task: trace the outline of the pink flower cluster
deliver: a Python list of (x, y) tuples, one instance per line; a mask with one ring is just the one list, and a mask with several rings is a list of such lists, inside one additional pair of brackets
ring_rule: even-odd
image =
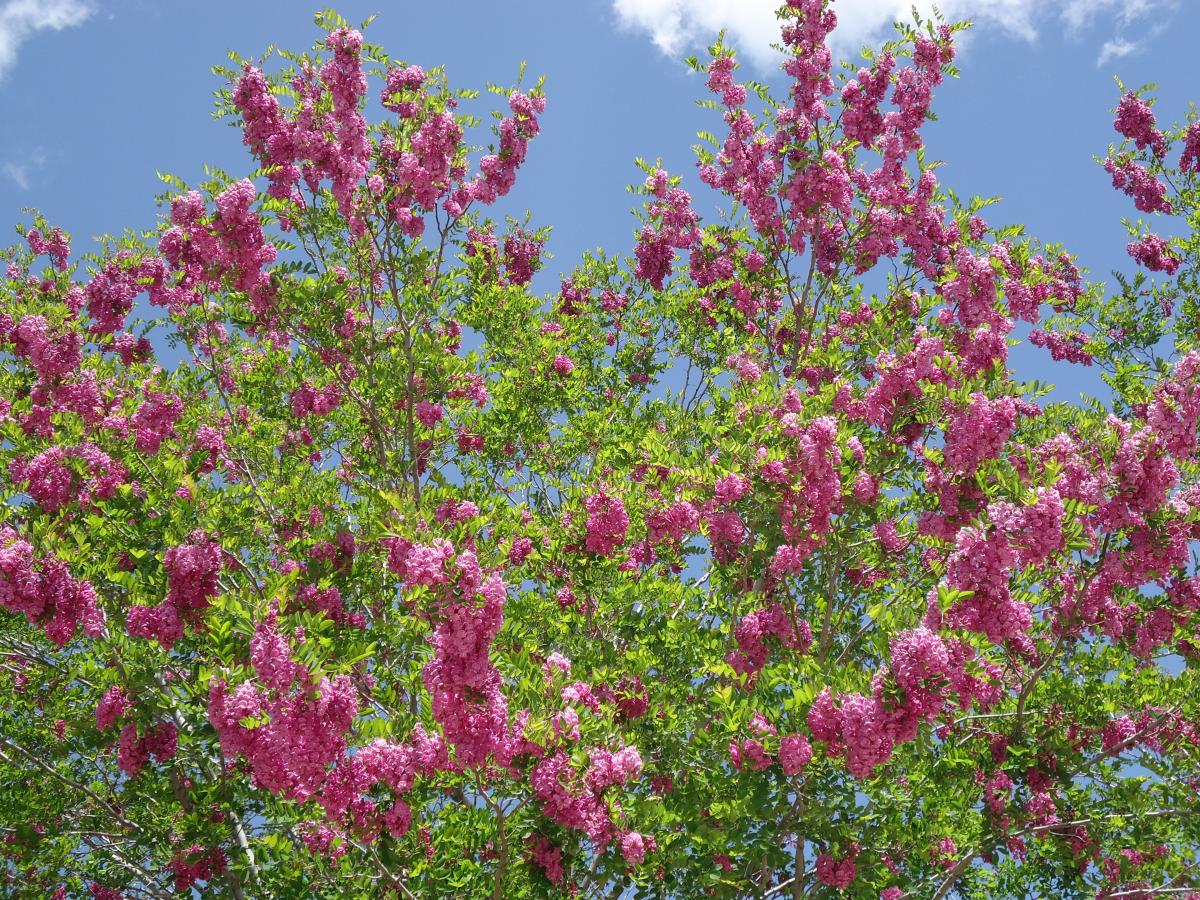
[[(756, 128), (749, 113), (740, 108), (746, 99), (746, 89), (734, 82), (732, 75), (734, 64), (732, 57), (722, 56), (714, 59), (710, 65), (707, 85), (712, 92), (721, 94), (723, 101), (729, 108), (724, 117), (730, 129), (715, 164), (701, 165), (700, 178), (708, 185), (738, 198), (745, 206), (752, 223), (759, 233), (778, 238), (782, 236), (782, 225), (773, 193), (775, 182), (783, 166), (776, 155), (783, 144), (783, 136), (778, 134), (769, 138)], [(693, 251), (693, 264), (697, 260)]]
[(635, 275), (649, 282), (655, 290), (662, 290), (665, 280), (671, 272), (675, 249), (688, 249), (699, 240), (698, 217), (692, 208), (690, 195), (680, 187), (670, 187), (668, 174), (662, 170), (657, 170), (646, 179), (646, 189), (656, 198), (649, 203), (647, 213), (650, 221), (641, 230), (635, 252), (637, 260)]
[(419, 113), (420, 105), (415, 99), (416, 94), (423, 88), (426, 77), (425, 71), (418, 65), (410, 65), (388, 70), (386, 77), (386, 85), (380, 95), (381, 104), (386, 108), (396, 113), (402, 118), (413, 118)]
[(988, 516), (1017, 551), (1019, 562), (1023, 565), (1037, 565), (1063, 548), (1065, 541), (1063, 530), (1065, 512), (1061, 497), (1054, 488), (1038, 488), (1034, 504), (1020, 507), (1010, 503), (994, 502), (988, 506)]
[(781, 417), (785, 435), (796, 438), (795, 454), (783, 462), (783, 471), (771, 476), (773, 480), (785, 482), (778, 508), (783, 534), (788, 544), (779, 548), (771, 565), (772, 575), (777, 578), (797, 574), (801, 566), (832, 526), (832, 517), (843, 510), (842, 488), (840, 471), (842, 456), (838, 441), (838, 422), (830, 416), (821, 417), (802, 427), (787, 412)]
[(637, 832), (630, 831), (621, 834), (619, 841), (622, 856), (626, 863), (632, 866), (641, 865), (647, 851), (651, 851), (656, 848), (656, 843), (653, 837), (645, 836)]
[(83, 335), (78, 332), (69, 330), (56, 332), (42, 315), (26, 315), (14, 323), (5, 323), (6, 317), (0, 316), (0, 340), (11, 341), (15, 355), (26, 360), (36, 373), (41, 382), (50, 382), (70, 374), (78, 368), (82, 360)]
[(454, 557), (454, 547), (448, 540), (438, 538), (430, 545), (415, 544), (403, 538), (385, 539), (384, 545), (389, 549), (387, 567), (408, 584), (435, 587), (450, 584), (449, 565)]
[(879, 356), (876, 365), (876, 376), (864, 395), (862, 401), (848, 404), (847, 413), (853, 418), (865, 420), (870, 425), (883, 429), (891, 429), (902, 412), (923, 395), (922, 383), (937, 384), (946, 381), (945, 373), (936, 364), (936, 359), (946, 351), (942, 339), (918, 332), (913, 349), (898, 357), (886, 351)]
[(602, 491), (585, 498), (584, 505), (587, 512), (585, 547), (589, 552), (610, 558), (625, 540), (630, 522), (622, 499)]
[(1196, 450), (1199, 442), (1197, 428), (1200, 423), (1200, 353), (1193, 351), (1183, 356), (1176, 364), (1173, 376), (1160, 384), (1146, 412), (1146, 422), (1167, 453), (1176, 458), (1182, 459)]
[(1178, 165), (1179, 169), (1183, 172), (1193, 172), (1200, 171), (1200, 121), (1195, 121), (1187, 129), (1184, 136), (1184, 147)]
[(829, 117), (823, 97), (833, 94), (833, 81), (829, 74), (833, 57), (825, 40), (837, 25), (837, 15), (826, 7), (824, 0), (788, 0), (788, 13), (794, 20), (783, 25), (782, 34), (784, 43), (790, 50), (792, 55), (785, 63), (784, 70), (794, 81), (791, 90), (793, 106), (789, 111), (793, 118), (800, 121), (818, 121)]
[(325, 782), (328, 766), (337, 760), (345, 748), (345, 736), (358, 712), (358, 695), (347, 676), (325, 677), (316, 685), (305, 667), (291, 659), (289, 643), (276, 630), (270, 618), (258, 625), (251, 646), (251, 662), (259, 683), (247, 680), (233, 689), (219, 678), (210, 685), (208, 718), (218, 734), (225, 757), (245, 757), (257, 785), (301, 803), (316, 793)]
[(421, 400), (414, 406), (414, 414), (417, 419), (425, 428), (430, 429), (434, 428), (443, 417), (444, 412), (442, 407), (438, 404), (425, 400)]
[(138, 726), (131, 722), (123, 727), (118, 740), (117, 762), (121, 771), (131, 778), (136, 777), (152, 756), (159, 762), (166, 762), (173, 758), (177, 751), (177, 730), (173, 723), (164, 723), (153, 728), (144, 734), (139, 734)]
[(359, 109), (367, 89), (367, 79), (362, 69), (360, 57), (363, 40), (362, 33), (348, 28), (340, 28), (327, 34), (325, 45), (334, 55), (320, 68), (320, 75), (332, 98), (333, 152), (328, 160), (328, 172), (332, 181), (332, 193), (342, 214), (351, 224), (352, 233), (360, 234), (363, 226), (357, 219), (352, 197), (355, 186), (367, 174), (372, 148), (368, 139), (366, 121)]
[(1173, 276), (1182, 262), (1171, 250), (1169, 242), (1151, 233), (1138, 241), (1129, 243), (1126, 248), (1129, 255), (1137, 262), (1151, 271), (1161, 271)]
[[(439, 771), (452, 769), (445, 746), (437, 736), (429, 734), (418, 724), (409, 743), (400, 744), (378, 739), (359, 749), (352, 755), (343, 756), (333, 771), (328, 774), (318, 799), (330, 820), (350, 822), (359, 834), (371, 839), (383, 828), (394, 837), (402, 837), (411, 826), (412, 810), (402, 797), (411, 791), (418, 775), (432, 776)], [(311, 845), (317, 850), (336, 859), (346, 848), (331, 846), (339, 831), (323, 825), (310, 835)], [(381, 784), (391, 790), (394, 800), (381, 812), (378, 804), (365, 795)]]
[(99, 731), (104, 731), (108, 729), (132, 709), (132, 705), (124, 689), (119, 686), (113, 686), (108, 689), (97, 704), (95, 715), (96, 726)]
[(752, 771), (766, 770), (772, 763), (772, 759), (763, 742), (767, 736), (777, 736), (777, 728), (773, 725), (759, 712), (755, 712), (749, 723), (749, 728), (756, 733), (758, 737), (732, 741), (728, 747), (732, 765), (738, 772), (748, 768)]
[(971, 476), (985, 460), (996, 458), (1016, 427), (1017, 405), (1012, 397), (1003, 397), (992, 400), (980, 393), (973, 393), (969, 405), (952, 413), (946, 429), (943, 458), (947, 468), (958, 475)]
[(361, 629), (365, 627), (365, 619), (362, 613), (347, 613), (341, 593), (336, 586), (322, 588), (309, 584), (300, 586), (297, 590), (295, 600), (297, 606), (310, 611), (324, 613), (333, 623)]
[(299, 187), (301, 178), (313, 193), (326, 178), (332, 183), (331, 193), (353, 233), (359, 234), (363, 227), (353, 197), (355, 188), (369, 170), (372, 148), (360, 108), (368, 85), (361, 66), (362, 34), (343, 27), (327, 34), (325, 45), (333, 54), (318, 70), (306, 66), (291, 84), (297, 95), (297, 104), (290, 118), (282, 110), (261, 70), (247, 65), (231, 96), (244, 121), (244, 142), (266, 166), (273, 167), (271, 195), (301, 202)]
[(871, 147), (889, 123), (879, 109), (891, 81), (891, 73), (895, 66), (895, 57), (890, 53), (885, 53), (874, 61), (872, 69), (860, 68), (856, 78), (849, 80), (842, 89), (841, 98), (844, 109), (842, 116), (842, 128), (846, 138), (857, 142), (864, 147)]
[(969, 527), (958, 531), (955, 550), (948, 560), (946, 579), (950, 587), (974, 593), (970, 596), (959, 600), (947, 611), (947, 624), (982, 633), (994, 642), (1001, 643), (1011, 640), (1018, 646), (1025, 646), (1032, 623), (1029, 607), (1011, 597), (1008, 583), (1016, 560), (1016, 554), (1001, 532), (987, 535), (977, 528)]
[(122, 252), (116, 258), (109, 260), (99, 272), (95, 273), (84, 289), (88, 314), (92, 320), (91, 331), (98, 334), (108, 334), (120, 330), (132, 308), (134, 299), (143, 289), (140, 280), (153, 276), (157, 269), (158, 261), (151, 259), (140, 262), (132, 262), (127, 252)]
[(167, 651), (183, 636), (185, 624), (196, 623), (212, 597), (219, 592), (218, 576), (222, 568), (222, 550), (217, 540), (198, 530), (190, 536), (189, 543), (167, 549), (162, 562), (168, 578), (168, 593), (161, 603), (153, 607), (137, 605), (130, 608), (126, 620), (127, 633), (131, 636), (156, 640)]
[(502, 625), (503, 609), (507, 588), (498, 573), (485, 578), (473, 549), (455, 555), (453, 544), (440, 538), (431, 545), (413, 544), (403, 539), (393, 539), (390, 544), (388, 568), (401, 576), (408, 584), (428, 586), (435, 594), (432, 617), (436, 623), (432, 639), (434, 654), (421, 673), (431, 697), (433, 715), (443, 729), (447, 742), (455, 748), (457, 764), (467, 767), (482, 765), (490, 754), (505, 763), (513, 751), (513, 740), (507, 720), (507, 701), (503, 693), (501, 676), (489, 660), (490, 645)]
[(810, 733), (825, 745), (828, 755), (845, 755), (847, 770), (855, 779), (871, 778), (875, 769), (890, 759), (896, 746), (914, 739), (921, 724), (932, 721), (943, 710), (950, 689), (968, 696), (979, 688), (963, 673), (961, 654), (954, 653), (938, 635), (924, 627), (899, 633), (891, 642), (889, 665), (875, 674), (871, 695), (849, 694), (841, 698), (840, 707), (827, 687), (810, 706), (807, 720)]
[(552, 363), (553, 370), (560, 376), (564, 378), (568, 376), (574, 371), (575, 365), (571, 358), (561, 353), (555, 356)]
[(168, 866), (174, 877), (175, 891), (190, 891), (197, 882), (207, 882), (225, 872), (228, 862), (227, 858), (223, 850), (219, 848), (206, 849), (197, 844), (193, 844), (188, 849), (172, 858)]
[(249, 180), (244, 179), (229, 186), (215, 198), (216, 210), (210, 222), (205, 221), (204, 198), (196, 190), (177, 196), (171, 203), (171, 227), (162, 233), (158, 247), (163, 257), (149, 287), (151, 304), (168, 307), (176, 314), (201, 301), (205, 292), (219, 289), (223, 278), (227, 277), (231, 288), (248, 296), (255, 315), (265, 317), (274, 305), (275, 288), (264, 268), (276, 259), (275, 246), (267, 241), (254, 205), (256, 198), (254, 186)]
[(1126, 138), (1135, 141), (1138, 150), (1150, 148), (1156, 157), (1164, 157), (1167, 148), (1165, 137), (1156, 127), (1155, 117), (1149, 104), (1136, 96), (1133, 92), (1126, 92), (1119, 103), (1113, 125), (1116, 131)]
[(50, 447), (28, 461), (16, 457), (10, 461), (8, 469), (9, 477), (14, 484), (26, 483), (26, 491), (33, 500), (46, 511), (52, 513), (57, 511), (75, 499), (74, 474), (64, 463), (66, 455), (62, 447)]
[(527, 850), (528, 855), (532, 862), (540, 868), (550, 883), (557, 886), (561, 883), (564, 875), (561, 849), (544, 835), (530, 835)]
[(545, 112), (546, 100), (542, 95), (533, 96), (515, 91), (509, 94), (508, 103), (512, 115), (503, 119), (499, 127), (500, 144), (497, 153), (485, 155), (480, 161), (480, 175), (454, 192), (444, 205), (452, 216), (459, 216), (473, 199), (487, 205), (508, 194), (515, 182), (516, 172), (526, 159), (528, 143), (541, 131), (537, 116)]
[(292, 393), (290, 399), (292, 414), (296, 419), (301, 419), (311, 416), (323, 417), (328, 415), (340, 405), (342, 400), (342, 390), (338, 384), (332, 383), (319, 389), (306, 381)]
[(948, 303), (956, 304), (958, 321), (965, 329), (973, 329), (982, 324), (994, 326), (999, 323), (1000, 317), (997, 311), (997, 277), (989, 257), (975, 255), (965, 247), (961, 247), (953, 258), (957, 275), (943, 286), (943, 293)]
[(767, 640), (772, 639), (778, 646), (800, 653), (805, 653), (812, 644), (812, 632), (809, 624), (803, 617), (795, 621), (779, 602), (775, 601), (743, 618), (734, 631), (737, 649), (729, 653), (727, 660), (734, 670), (741, 674), (753, 675), (759, 672), (766, 663), (770, 650)]
[(503, 692), (501, 675), (488, 658), (491, 644), (501, 626), (506, 589), (503, 581), (497, 573), (484, 580), (474, 553), (468, 550), (458, 556), (460, 602), (452, 603), (439, 619), (433, 637), (434, 655), (422, 672), (423, 681), (430, 694), (433, 716), (442, 727), (447, 742), (454, 748), (456, 762), (465, 767), (481, 766), (491, 754), (505, 764), (511, 754), (510, 730), (507, 719), (507, 700)]
[(852, 843), (846, 853), (840, 857), (836, 857), (827, 851), (823, 851), (818, 854), (815, 864), (816, 877), (824, 884), (838, 890), (844, 890), (852, 884), (856, 876), (857, 872), (855, 861), (859, 851), (857, 844)]
[(784, 774), (789, 777), (801, 773), (811, 760), (813, 753), (811, 745), (808, 740), (802, 733), (788, 734), (781, 738), (778, 758)]
[(1093, 357), (1091, 353), (1086, 349), (1087, 337), (1081, 333), (1066, 334), (1056, 331), (1035, 330), (1030, 333), (1029, 338), (1031, 345), (1048, 348), (1054, 361), (1064, 361), (1084, 365), (1091, 365)]
[(141, 452), (153, 454), (157, 453), (163, 441), (176, 435), (174, 425), (183, 415), (183, 404), (181, 399), (174, 395), (152, 390), (148, 390), (143, 401), (130, 420), (135, 433), (135, 447)]
[(35, 254), (48, 256), (56, 269), (63, 270), (67, 269), (67, 261), (70, 254), (70, 246), (69, 239), (59, 228), (55, 227), (47, 235), (43, 235), (38, 229), (30, 229), (26, 234), (26, 241), (31, 252)]
[(50, 641), (61, 648), (74, 637), (80, 625), (88, 637), (98, 637), (103, 633), (105, 622), (103, 610), (97, 605), (97, 596), (90, 582), (73, 578), (64, 563), (52, 557), (36, 558), (32, 545), (9, 526), (0, 526), (0, 608), (25, 616), (29, 623), (41, 627)]
[(694, 505), (688, 501), (680, 501), (664, 509), (652, 510), (646, 514), (647, 540), (652, 544), (668, 541), (677, 545), (681, 544), (687, 535), (695, 533), (699, 526), (699, 515)]
[(1130, 160), (1118, 161), (1109, 157), (1104, 162), (1104, 168), (1111, 174), (1113, 188), (1121, 190), (1134, 199), (1135, 206), (1140, 212), (1172, 214), (1172, 205), (1166, 197), (1167, 186), (1156, 178), (1144, 167)]
[[(737, 771), (747, 768), (753, 771), (765, 770), (772, 765), (773, 759), (763, 742), (769, 736), (773, 738), (777, 735), (777, 729), (760, 713), (756, 712), (748, 725), (759, 737), (732, 741), (728, 746), (732, 764)], [(793, 732), (782, 737), (778, 744), (778, 760), (785, 776), (790, 777), (803, 771), (811, 760), (813, 754), (812, 747), (805, 735)]]
[(732, 74), (736, 65), (733, 56), (721, 55), (714, 58), (708, 68), (709, 76), (706, 84), (710, 91), (721, 94), (725, 106), (733, 108), (738, 107), (745, 103), (747, 96), (747, 92), (745, 88), (735, 83)]
[(624, 747), (614, 753), (606, 748), (594, 748), (590, 753), (591, 763), (583, 777), (572, 767), (569, 756), (560, 750), (544, 758), (535, 765), (529, 775), (530, 784), (546, 816), (564, 827), (581, 831), (599, 847), (608, 844), (615, 836), (615, 826), (603, 793), (610, 787), (621, 786), (640, 777), (643, 765), (640, 755), (635, 747)]
[(503, 259), (508, 283), (515, 285), (527, 285), (541, 264), (540, 255), (545, 241), (519, 227), (506, 235), (503, 245)]
[[(431, 211), (450, 190), (454, 179), (462, 177), (463, 168), (457, 160), (460, 153), (463, 131), (451, 112), (443, 109), (428, 111), (406, 149), (387, 137), (380, 142), (377, 169), (379, 175), (392, 193), (387, 207), (405, 235), (415, 238), (424, 232), (424, 213)], [(424, 75), (417, 66), (402, 70), (393, 70), (388, 77), (389, 86), (399, 84), (407, 78), (407, 91), (419, 91), (410, 95), (415, 99), (398, 101), (396, 108), (399, 113), (411, 112), (413, 117), (420, 115), (420, 105), (424, 96), (415, 82), (418, 72), (423, 81)], [(395, 78), (398, 72), (409, 74)], [(469, 247), (477, 242), (470, 240)]]

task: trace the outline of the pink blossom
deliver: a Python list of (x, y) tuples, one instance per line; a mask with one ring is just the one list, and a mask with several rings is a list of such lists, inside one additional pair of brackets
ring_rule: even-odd
[(815, 867), (817, 878), (825, 885), (840, 890), (848, 888), (853, 882), (857, 874), (855, 860), (857, 853), (857, 847), (853, 845), (851, 849), (843, 858), (838, 858), (825, 851), (819, 853), (816, 860)]
[(157, 453), (164, 440), (175, 436), (174, 424), (183, 416), (183, 404), (179, 397), (156, 391), (147, 391), (145, 399), (131, 419), (131, 424), (135, 432), (135, 446), (140, 451), (153, 454)]
[(1122, 98), (1118, 106), (1113, 124), (1116, 131), (1126, 138), (1134, 140), (1139, 151), (1150, 146), (1155, 156), (1162, 158), (1166, 151), (1166, 140), (1155, 126), (1155, 118), (1150, 106), (1147, 102), (1139, 98), (1132, 92), (1127, 92)]
[(646, 848), (646, 842), (641, 834), (631, 831), (621, 835), (620, 840), (621, 852), (624, 859), (629, 865), (638, 865), (644, 860)]
[(754, 771), (760, 771), (770, 767), (772, 763), (772, 759), (761, 742), (755, 739), (745, 739), (740, 741), (734, 741), (729, 744), (728, 749), (732, 764), (736, 770), (740, 771), (744, 768)]
[(799, 773), (807, 766), (812, 757), (812, 748), (804, 734), (797, 733), (786, 735), (781, 739), (778, 757), (782, 769), (785, 775), (790, 777)]
[(501, 627), (506, 588), (499, 575), (493, 575), (480, 585), (474, 578), (470, 588), (462, 590), (462, 600), (451, 605), (438, 622), (433, 638), (434, 656), (422, 671), (422, 679), (430, 695), (433, 715), (442, 727), (447, 742), (454, 747), (458, 761), (468, 767), (481, 765), (490, 753), (506, 763), (509, 755), (507, 705), (500, 674), (489, 660), (490, 644)]
[(541, 264), (540, 255), (544, 241), (523, 229), (517, 229), (506, 236), (503, 245), (503, 254), (505, 269), (508, 281), (514, 285), (527, 285)]
[(36, 557), (31, 544), (10, 527), (0, 525), (0, 608), (25, 616), (28, 622), (42, 628), (47, 638), (59, 648), (64, 647), (75, 635), (80, 626), (89, 637), (98, 637), (104, 630), (105, 616), (97, 601), (96, 593), (90, 582), (73, 578), (64, 563), (53, 557)]
[(771, 639), (780, 646), (801, 653), (806, 652), (812, 641), (812, 632), (809, 623), (803, 619), (794, 620), (778, 602), (748, 614), (736, 627), (734, 635), (738, 648), (726, 657), (735, 671), (744, 674), (754, 674), (761, 670), (766, 663), (770, 650), (767, 639)]
[(894, 745), (889, 726), (888, 716), (878, 698), (852, 694), (843, 699), (841, 711), (841, 723), (842, 737), (845, 747), (847, 769), (852, 776), (861, 779), (871, 777), (877, 767), (887, 762), (891, 757)]
[(982, 633), (998, 643), (1012, 638), (1023, 640), (1032, 623), (1028, 607), (1012, 599), (1009, 590), (1009, 579), (1017, 556), (1002, 535), (994, 534), (986, 536), (976, 528), (964, 528), (957, 535), (955, 552), (950, 557), (947, 568), (947, 581), (954, 588), (973, 592), (972, 596), (957, 601), (947, 613), (948, 621), (958, 626)]
[(95, 713), (96, 728), (100, 731), (106, 731), (117, 721), (133, 708), (126, 693), (120, 686), (113, 686), (106, 691), (97, 705)]
[(561, 849), (544, 836), (534, 836), (530, 836), (529, 854), (535, 864), (541, 869), (548, 880), (554, 885), (560, 884), (563, 878), (563, 870)]
[(137, 724), (131, 722), (124, 726), (119, 736), (117, 758), (119, 769), (130, 777), (136, 777), (152, 757), (160, 762), (168, 761), (175, 756), (177, 746), (177, 734), (174, 724), (166, 723), (153, 728), (144, 734), (140, 734)]
[(714, 497), (718, 504), (727, 505), (740, 499), (749, 493), (751, 486), (747, 479), (737, 474), (732, 474), (721, 478), (716, 481), (714, 488)]
[(56, 512), (75, 499), (74, 476), (64, 463), (66, 455), (61, 447), (50, 447), (26, 462), (17, 457), (9, 463), (9, 475), (14, 483), (27, 482), (27, 492), (34, 501), (48, 512)]
[(1166, 186), (1141, 165), (1128, 160), (1121, 162), (1108, 158), (1104, 162), (1104, 167), (1112, 177), (1112, 186), (1134, 199), (1136, 208), (1141, 212), (1150, 213), (1160, 212), (1169, 215), (1172, 211), (1172, 205), (1166, 198)]
[(655, 290), (662, 290), (666, 279), (671, 272), (675, 249), (688, 249), (699, 239), (698, 216), (691, 208), (691, 196), (679, 187), (670, 188), (668, 175), (660, 169), (646, 178), (646, 188), (654, 198), (648, 205), (647, 214), (650, 224), (644, 225), (634, 252), (637, 259), (636, 276), (649, 282)]
[(826, 686), (814, 701), (807, 716), (807, 723), (813, 737), (829, 746), (831, 751), (840, 748), (840, 742), (842, 727), (842, 718), (841, 711), (836, 707), (830, 690)]
[(1200, 121), (1195, 121), (1189, 125), (1184, 136), (1184, 145), (1178, 165), (1181, 172), (1191, 172), (1200, 171)]
[(622, 500), (603, 491), (585, 498), (584, 504), (587, 514), (585, 547), (590, 552), (602, 556), (611, 557), (625, 540), (629, 525), (629, 518)]
[(176, 856), (166, 865), (174, 875), (174, 884), (176, 891), (186, 892), (199, 882), (207, 882), (224, 873), (227, 865), (227, 858), (223, 850), (216, 848), (207, 850), (199, 845), (194, 844), (183, 853)]
[(1129, 243), (1126, 248), (1129, 255), (1137, 262), (1151, 271), (1161, 271), (1172, 276), (1179, 268), (1181, 261), (1178, 256), (1171, 252), (1169, 242), (1153, 234), (1148, 234), (1139, 241)]
[(423, 399), (417, 403), (415, 407), (415, 413), (416, 417), (421, 424), (427, 428), (432, 428), (443, 418), (443, 411), (441, 406)]
[(553, 680), (555, 671), (564, 675), (569, 675), (571, 666), (571, 662), (568, 658), (557, 652), (552, 652), (547, 658), (542, 667), (543, 673), (547, 681)]
[(953, 413), (946, 428), (944, 457), (947, 467), (957, 474), (970, 476), (985, 460), (997, 457), (1015, 428), (1017, 411), (1016, 403), (1010, 396), (992, 400), (976, 391), (967, 406)]

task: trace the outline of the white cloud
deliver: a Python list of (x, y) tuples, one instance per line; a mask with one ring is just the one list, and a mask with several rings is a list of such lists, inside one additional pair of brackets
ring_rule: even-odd
[(1062, 19), (1071, 30), (1078, 30), (1103, 15), (1113, 16), (1121, 27), (1126, 27), (1153, 12), (1173, 9), (1177, 4), (1176, 0), (1068, 0), (1062, 12)]
[[(1173, 8), (1177, 0), (939, 0), (855, 0), (836, 0), (833, 6), (839, 23), (830, 40), (835, 52), (852, 57), (864, 46), (891, 36), (891, 25), (895, 20), (908, 19), (914, 4), (923, 17), (931, 16), (935, 4), (947, 20), (970, 19), (982, 26), (998, 27), (1019, 38), (1033, 41), (1045, 19), (1058, 20), (1071, 31), (1078, 31), (1102, 15), (1122, 28), (1156, 10)], [(728, 28), (730, 42), (761, 69), (773, 69), (778, 57), (769, 46), (778, 42), (779, 24), (774, 14), (781, 0), (611, 0), (619, 22), (625, 27), (646, 32), (661, 50), (671, 56), (710, 40), (721, 28)], [(1119, 36), (1108, 43), (1123, 44)]]
[(78, 25), (91, 16), (94, 10), (91, 0), (8, 0), (0, 6), (0, 80), (15, 65), (19, 48), (33, 34), (42, 30), (58, 30)]
[(4, 163), (0, 170), (9, 179), (21, 190), (26, 191), (32, 187), (35, 174), (46, 165), (46, 156), (40, 149), (29, 154), (24, 160), (11, 160)]
[(3, 169), (4, 174), (22, 190), (28, 190), (31, 186), (31, 173), (27, 164), (16, 162), (9, 162), (4, 164)]
[(779, 42), (779, 24), (774, 15), (777, 4), (772, 0), (614, 0), (614, 8), (620, 21), (624, 26), (648, 32), (656, 46), (666, 54), (674, 56), (698, 42), (706, 41), (723, 28), (728, 28), (732, 43), (759, 64), (769, 65), (776, 59), (769, 45)]
[(1111, 60), (1121, 58), (1131, 54), (1140, 49), (1140, 45), (1136, 42), (1118, 38), (1114, 38), (1105, 42), (1101, 48), (1097, 60), (1097, 67), (1101, 67)]

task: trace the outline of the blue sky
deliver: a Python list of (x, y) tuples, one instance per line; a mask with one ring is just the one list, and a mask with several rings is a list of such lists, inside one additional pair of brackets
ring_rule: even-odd
[[(538, 280), (545, 288), (589, 246), (627, 253), (632, 246), (631, 198), (623, 187), (642, 178), (631, 160), (657, 157), (696, 184), (690, 147), (699, 128), (722, 133), (717, 115), (694, 107), (704, 85), (680, 61), (727, 25), (749, 73), (783, 92), (770, 48), (775, 0), (463, 0), (438, 4), (352, 0), (336, 7), (353, 22), (379, 12), (368, 36), (395, 56), (426, 67), (445, 63), (452, 85), (482, 88), (487, 80), (509, 84), (521, 59), (547, 78), (548, 110), (506, 211), (532, 210), (534, 225), (552, 225), (550, 276)], [(198, 182), (206, 162), (238, 174), (250, 168), (238, 131), (210, 119), (212, 91), (220, 84), (209, 70), (230, 48), (252, 58), (270, 44), (302, 49), (317, 37), (310, 6), (302, 3), (213, 0), (198, 4), (145, 0), (0, 0), (0, 223), (14, 224), (31, 205), (74, 234), (78, 250), (89, 236), (154, 225), (158, 169)], [(1000, 195), (1005, 202), (991, 211), (992, 223), (1024, 222), (1039, 237), (1063, 242), (1097, 278), (1127, 265), (1120, 216), (1135, 213), (1126, 199), (1108, 188), (1106, 174), (1092, 161), (1112, 140), (1113, 74), (1130, 84), (1159, 83), (1159, 122), (1182, 117), (1200, 91), (1193, 64), (1200, 15), (1198, 0), (943, 0), (937, 5), (951, 17), (978, 20), (960, 56), (962, 77), (941, 87), (934, 107), (940, 118), (926, 130), (930, 156), (947, 161), (941, 180), (962, 195)], [(837, 0), (836, 50), (844, 54), (881, 35), (911, 0)]]

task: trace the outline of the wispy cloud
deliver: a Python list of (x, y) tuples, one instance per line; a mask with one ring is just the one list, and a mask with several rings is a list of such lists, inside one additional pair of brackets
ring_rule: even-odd
[(95, 9), (91, 0), (9, 0), (0, 4), (0, 81), (16, 63), (19, 49), (23, 43), (38, 31), (47, 30), (58, 30), (79, 25), (91, 16)]
[(1177, 0), (1068, 0), (1062, 12), (1062, 19), (1069, 28), (1076, 30), (1102, 17), (1112, 16), (1120, 27), (1127, 27), (1150, 14), (1174, 9), (1177, 5)]
[(26, 164), (17, 162), (9, 162), (4, 164), (3, 169), (4, 174), (22, 190), (28, 190), (31, 186), (30, 173), (29, 168)]
[(770, 44), (778, 42), (779, 28), (774, 13), (777, 6), (773, 0), (614, 0), (613, 5), (621, 25), (648, 33), (656, 46), (666, 54), (674, 56), (701, 41), (707, 40), (723, 28), (728, 28), (732, 39), (741, 52), (746, 53), (757, 63), (768, 65), (775, 60)]
[(32, 187), (36, 173), (46, 165), (46, 155), (40, 151), (36, 151), (19, 160), (11, 160), (4, 163), (0, 170), (10, 180), (21, 190), (26, 191)]
[[(612, 0), (614, 10), (622, 26), (645, 32), (662, 51), (673, 56), (709, 40), (720, 29), (727, 28), (732, 43), (761, 69), (773, 68), (778, 58), (770, 44), (778, 42), (777, 0)], [(1174, 8), (1178, 0), (941, 0), (935, 4), (948, 20), (971, 19), (983, 27), (996, 27), (1016, 37), (1033, 41), (1047, 22), (1075, 32), (1101, 19), (1123, 30), (1149, 14)], [(837, 53), (854, 55), (861, 47), (890, 35), (892, 22), (909, 18), (914, 5), (925, 18), (932, 14), (935, 0), (866, 0), (838, 0), (833, 6), (840, 22), (830, 39)], [(1119, 32), (1109, 43), (1118, 49), (1129, 43)]]
[(1101, 67), (1110, 61), (1130, 55), (1140, 49), (1140, 43), (1120, 38), (1115, 38), (1105, 42), (1101, 47), (1097, 60), (1097, 67)]

